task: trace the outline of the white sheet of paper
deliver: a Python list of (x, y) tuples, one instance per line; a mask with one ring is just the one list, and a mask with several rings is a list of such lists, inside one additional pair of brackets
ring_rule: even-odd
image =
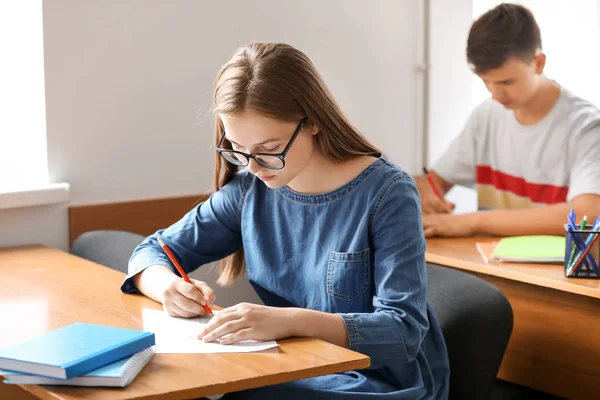
[(155, 353), (223, 353), (252, 352), (264, 350), (278, 346), (277, 342), (273, 341), (260, 342), (247, 340), (231, 345), (225, 345), (214, 342), (208, 343), (196, 338), (197, 335), (209, 320), (208, 317), (200, 317), (188, 319), (171, 317), (163, 311), (150, 309), (143, 309), (143, 330), (147, 332), (153, 332), (155, 336), (157, 349)]

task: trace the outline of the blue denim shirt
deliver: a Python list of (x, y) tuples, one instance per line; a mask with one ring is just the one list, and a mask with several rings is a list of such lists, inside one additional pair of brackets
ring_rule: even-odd
[(174, 268), (155, 240), (159, 233), (189, 273), (202, 265), (222, 258), (243, 247), (250, 282), (266, 305), (280, 307), (292, 306), (340, 314), (346, 325), (350, 348), (371, 357), (370, 369), (303, 380), (227, 395), (232, 398), (315, 399), (351, 398), (356, 399), (444, 399), (448, 397), (449, 367), (446, 348), (440, 328), (426, 301), (427, 281), (424, 256), (425, 242), (422, 229), (419, 197), (413, 178), (382, 156), (346, 185), (329, 193), (313, 195), (301, 194), (285, 187), (273, 191), (246, 170), (240, 171), (233, 180), (173, 225), (147, 238), (133, 253), (129, 266), (129, 274), (120, 289), (126, 293), (138, 292), (130, 279), (149, 265), (159, 264)]

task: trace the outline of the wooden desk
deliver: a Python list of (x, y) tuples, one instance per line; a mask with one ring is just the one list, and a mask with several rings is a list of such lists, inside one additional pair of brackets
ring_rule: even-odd
[[(120, 294), (119, 290), (124, 274), (57, 250), (38, 246), (0, 249), (0, 347), (24, 340), (77, 321), (137, 329), (143, 329), (142, 308), (160, 309), (160, 305), (142, 296)], [(279, 341), (280, 348), (258, 353), (218, 354), (157, 354), (131, 384), (126, 389), (23, 385), (22, 388), (40, 398), (68, 400), (81, 399), (171, 399), (192, 398), (262, 386), (368, 367), (371, 362), (367, 356), (315, 339), (296, 338)], [(0, 398), (17, 398), (16, 386), (0, 384)], [(32, 398), (25, 393), (22, 398)]]
[(597, 399), (600, 388), (600, 280), (572, 278), (565, 278), (562, 265), (507, 263), (485, 263), (475, 247), (476, 241), (489, 241), (498, 239), (478, 238), (442, 239), (435, 238), (427, 241), (426, 261), (430, 263), (464, 270), (489, 282), (501, 290), (508, 299), (513, 309), (514, 317), (514, 326), (512, 335), (498, 375), (501, 379), (570, 399)]

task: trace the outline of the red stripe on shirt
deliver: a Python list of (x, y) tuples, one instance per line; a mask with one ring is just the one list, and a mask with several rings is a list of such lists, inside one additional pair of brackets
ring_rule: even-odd
[(530, 198), (534, 203), (554, 204), (557, 203), (566, 202), (569, 186), (558, 186), (546, 184), (539, 184), (528, 182), (523, 178), (510, 175), (493, 169), (489, 166), (479, 165), (476, 168), (476, 180), (477, 184), (488, 185), (493, 185), (496, 189), (513, 193), (518, 196)]

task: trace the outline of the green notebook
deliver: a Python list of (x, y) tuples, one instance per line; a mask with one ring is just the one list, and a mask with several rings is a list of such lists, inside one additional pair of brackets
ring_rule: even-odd
[(506, 262), (520, 262), (559, 263), (564, 262), (566, 241), (565, 237), (561, 236), (535, 235), (533, 236), (525, 236), (509, 237), (501, 239), (492, 256), (493, 260)]

